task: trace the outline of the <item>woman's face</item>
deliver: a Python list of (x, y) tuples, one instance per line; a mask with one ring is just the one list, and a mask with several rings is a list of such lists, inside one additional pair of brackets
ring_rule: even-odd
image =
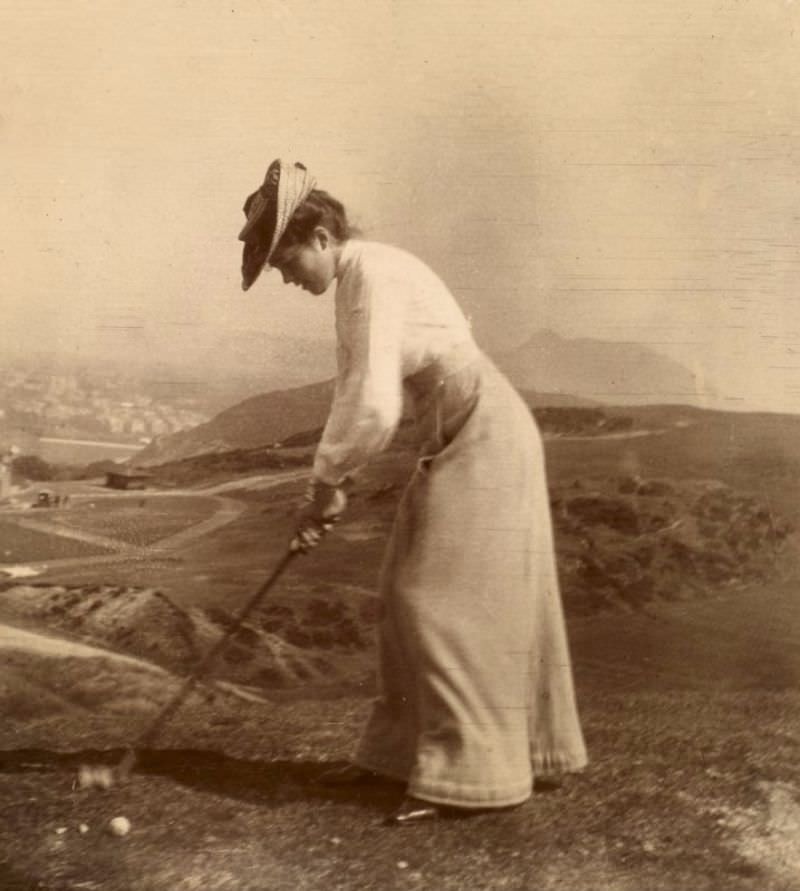
[(296, 285), (315, 295), (321, 295), (326, 292), (336, 275), (336, 254), (333, 243), (329, 236), (315, 232), (308, 242), (290, 247), (274, 255), (269, 264), (281, 273), (284, 283)]

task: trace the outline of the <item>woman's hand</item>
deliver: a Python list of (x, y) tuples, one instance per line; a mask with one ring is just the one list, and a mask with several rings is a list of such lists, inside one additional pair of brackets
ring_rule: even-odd
[(291, 549), (305, 553), (318, 545), (322, 537), (340, 517), (347, 505), (347, 497), (344, 489), (312, 479), (309, 484), (304, 503), (296, 515), (295, 524), (295, 534), (291, 543)]

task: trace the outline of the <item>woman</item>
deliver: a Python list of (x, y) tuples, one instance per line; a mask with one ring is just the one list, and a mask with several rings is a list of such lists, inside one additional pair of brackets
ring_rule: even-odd
[(315, 457), (308, 501), (298, 514), (295, 541), (307, 551), (347, 506), (343, 488), (354, 472), (388, 445), (401, 416), (404, 387), (413, 401), (420, 444), (417, 466), (399, 505), (382, 568), (380, 646), (382, 688), (352, 764), (327, 781), (347, 783), (388, 777), (406, 783), (407, 797), (390, 821), (399, 824), (520, 804), (530, 796), (534, 775), (580, 770), (587, 760), (577, 712), (556, 570), (541, 440), (526, 404), (474, 343), (468, 324), (447, 288), (425, 264), (397, 248), (353, 239), (342, 204), (315, 186), (303, 165), (272, 163), (263, 184), (245, 203), (243, 288), (249, 288), (267, 263), (280, 271), (284, 280), (319, 296), (336, 282), (337, 382), (331, 411)]

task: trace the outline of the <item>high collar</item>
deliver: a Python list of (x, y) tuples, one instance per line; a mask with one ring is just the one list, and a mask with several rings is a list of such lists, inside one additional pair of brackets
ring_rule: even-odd
[(360, 248), (361, 242), (356, 239), (349, 239), (341, 246), (335, 279), (340, 282), (356, 261), (360, 253)]

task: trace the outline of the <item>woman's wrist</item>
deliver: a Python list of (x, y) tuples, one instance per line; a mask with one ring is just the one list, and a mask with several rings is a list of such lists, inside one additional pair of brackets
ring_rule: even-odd
[(341, 485), (330, 484), (313, 476), (309, 481), (305, 497), (306, 502), (314, 513), (321, 519), (336, 517), (343, 511), (347, 503), (347, 494)]
[(346, 479), (336, 483), (328, 482), (316, 476), (312, 476), (309, 480), (306, 492), (306, 500), (314, 502), (323, 502), (333, 497), (337, 491), (345, 490), (346, 484)]

